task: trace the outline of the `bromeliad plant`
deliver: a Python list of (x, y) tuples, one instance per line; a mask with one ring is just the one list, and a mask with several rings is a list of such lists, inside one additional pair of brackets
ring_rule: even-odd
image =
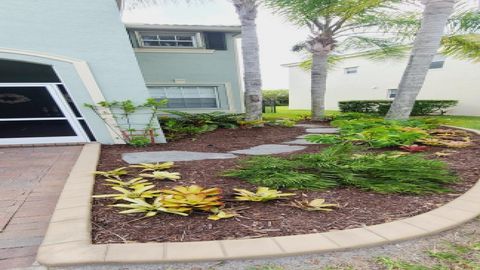
[(130, 180), (126, 181), (119, 180), (115, 179), (104, 179), (105, 182), (109, 182), (107, 184), (103, 184), (105, 185), (113, 187), (132, 188), (134, 188), (133, 189), (139, 185), (151, 185), (153, 184), (144, 179), (140, 177), (136, 178), (134, 178)]
[(108, 171), (95, 171), (94, 174), (103, 176), (106, 178), (110, 178), (121, 179), (121, 176), (129, 174), (128, 173), (128, 171), (124, 169), (126, 169), (126, 167), (123, 167)]
[(156, 163), (152, 164), (148, 163), (142, 163), (128, 166), (134, 168), (138, 168), (142, 169), (142, 172), (147, 171), (160, 171), (169, 169), (173, 167), (175, 163), (171, 162), (167, 162), (163, 163)]
[(175, 214), (183, 216), (188, 216), (189, 208), (166, 208), (162, 202), (163, 196), (158, 196), (151, 204), (142, 199), (138, 199), (124, 198), (123, 200), (130, 202), (130, 204), (118, 204), (112, 205), (113, 207), (124, 208), (128, 210), (123, 210), (118, 213), (122, 214), (126, 214), (145, 213), (145, 217), (151, 217), (156, 216), (159, 212)]
[(304, 210), (309, 211), (326, 211), (328, 212), (333, 211), (332, 207), (336, 208), (340, 206), (337, 204), (333, 204), (325, 203), (326, 199), (315, 199), (311, 201), (306, 200), (298, 201), (300, 200), (295, 200), (290, 203), (291, 206)]
[(242, 201), (263, 202), (272, 200), (283, 199), (286, 197), (293, 196), (297, 194), (291, 193), (283, 193), (280, 191), (274, 189), (270, 189), (267, 187), (258, 187), (256, 192), (252, 192), (248, 190), (244, 189), (233, 189), (237, 192), (236, 193), (235, 199), (238, 201)]
[(165, 195), (163, 201), (165, 206), (170, 208), (183, 207), (188, 208), (192, 210), (200, 210), (208, 212), (215, 208), (219, 208), (225, 204), (219, 200), (222, 198), (219, 196), (221, 192), (220, 188), (215, 188), (205, 189), (201, 187), (196, 185), (186, 187), (184, 186), (178, 186), (171, 189), (164, 189), (160, 191)]
[(135, 186), (130, 188), (114, 187), (111, 188), (121, 193), (112, 194), (94, 195), (93, 198), (112, 198), (116, 200), (135, 199), (149, 199), (158, 196), (161, 192), (157, 190), (151, 190), (156, 186), (150, 185), (139, 184)]
[(139, 176), (147, 178), (150, 178), (158, 180), (168, 180), (175, 181), (180, 179), (181, 178), (180, 173), (176, 172), (170, 173), (172, 172), (164, 171), (154, 171), (149, 174), (139, 174)]

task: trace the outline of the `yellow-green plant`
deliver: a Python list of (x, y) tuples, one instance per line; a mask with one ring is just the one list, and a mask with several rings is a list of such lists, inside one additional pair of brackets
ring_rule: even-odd
[(137, 186), (138, 185), (151, 185), (153, 184), (149, 182), (141, 177), (137, 177), (139, 178), (134, 178), (130, 180), (126, 181), (119, 180), (115, 179), (105, 179), (103, 180), (110, 183), (106, 184), (105, 185), (114, 187), (133, 188)]
[(126, 167), (121, 167), (116, 169), (108, 171), (95, 171), (94, 174), (103, 176), (107, 178), (111, 178), (120, 179), (121, 176), (128, 174), (128, 172), (126, 169), (125, 171)]
[(270, 189), (266, 187), (258, 187), (256, 192), (255, 193), (245, 189), (233, 189), (236, 191), (235, 195), (236, 195), (235, 199), (238, 201), (246, 201), (261, 202), (279, 199), (281, 199), (285, 197), (293, 196), (296, 194), (292, 193), (283, 193), (280, 191), (274, 189)]
[(157, 190), (151, 190), (156, 186), (152, 185), (147, 185), (139, 184), (132, 188), (113, 187), (111, 188), (121, 193), (111, 194), (95, 195), (92, 197), (97, 198), (112, 198), (116, 200), (123, 200), (127, 198), (132, 199), (139, 199), (152, 198), (158, 196), (161, 192)]
[(228, 211), (223, 209), (213, 208), (212, 208), (211, 212), (212, 210), (213, 215), (208, 216), (208, 219), (211, 220), (218, 221), (216, 220), (232, 218), (233, 217), (238, 216), (238, 214), (232, 211)]
[(163, 163), (157, 163), (153, 164), (147, 163), (143, 163), (132, 165), (129, 166), (133, 168), (138, 168), (143, 169), (142, 172), (147, 171), (160, 171), (172, 168), (174, 165), (174, 163), (172, 162), (167, 162)]
[(221, 191), (220, 189), (216, 188), (205, 189), (197, 185), (193, 185), (188, 187), (178, 186), (171, 189), (160, 190), (163, 194), (167, 194), (162, 200), (165, 206), (169, 208), (184, 207), (188, 207), (193, 210), (195, 209), (205, 211), (210, 211), (214, 208), (222, 207), (224, 203), (220, 201), (221, 197), (217, 195), (219, 195)]
[(339, 207), (339, 205), (337, 204), (329, 204), (325, 203), (325, 199), (315, 199), (311, 201), (305, 200), (300, 201), (296, 200), (290, 203), (291, 206), (299, 208), (304, 210), (311, 211), (327, 211), (327, 212), (332, 211), (334, 210), (330, 207)]
[(189, 208), (168, 208), (164, 207), (162, 200), (163, 198), (160, 194), (151, 204), (142, 199), (138, 199), (124, 198), (124, 200), (130, 202), (130, 204), (116, 204), (111, 206), (115, 207), (128, 209), (118, 212), (121, 214), (126, 214), (145, 213), (145, 217), (151, 217), (155, 216), (159, 212), (170, 213), (184, 216), (188, 216)]
[(147, 178), (150, 178), (160, 180), (170, 180), (175, 181), (181, 178), (180, 173), (176, 172), (171, 173), (166, 171), (154, 171), (149, 174), (139, 174), (139, 176)]

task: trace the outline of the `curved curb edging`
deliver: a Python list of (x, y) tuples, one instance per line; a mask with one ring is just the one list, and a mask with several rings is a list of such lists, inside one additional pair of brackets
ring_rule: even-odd
[[(210, 261), (290, 256), (324, 252), (339, 251), (364, 247), (378, 246), (425, 236), (441, 232), (453, 228), (469, 221), (480, 215), (480, 180), (470, 190), (458, 198), (432, 211), (412, 217), (387, 223), (360, 228), (311, 234), (252, 239), (193, 242), (110, 244), (93, 245), (91, 241), (91, 196), (93, 191), (94, 179), (91, 172), (96, 170), (100, 152), (100, 144), (93, 143), (85, 145), (67, 180), (51, 220), (43, 242), (37, 253), (37, 260), (40, 264), (48, 266), (64, 266), (84, 264), (106, 264), (121, 263), (126, 264), (187, 262), (198, 261)], [(464, 129), (473, 132), (480, 135), (478, 130)]]

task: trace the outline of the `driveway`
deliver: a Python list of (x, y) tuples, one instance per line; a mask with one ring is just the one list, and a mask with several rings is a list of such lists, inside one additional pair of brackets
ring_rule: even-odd
[(83, 146), (53, 146), (51, 147), (32, 147), (0, 148), (0, 270), (32, 266), (34, 262), (37, 249), (41, 243), (57, 201), (66, 179)]

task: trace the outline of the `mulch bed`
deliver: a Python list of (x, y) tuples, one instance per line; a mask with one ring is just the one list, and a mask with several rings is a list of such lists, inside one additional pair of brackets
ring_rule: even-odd
[[(292, 235), (347, 229), (383, 223), (416, 215), (432, 210), (458, 197), (476, 183), (480, 176), (480, 136), (471, 134), (475, 145), (464, 149), (457, 149), (457, 153), (442, 158), (463, 180), (451, 186), (452, 193), (419, 196), (391, 194), (381, 194), (363, 191), (355, 188), (337, 188), (325, 191), (296, 191), (297, 195), (294, 199), (304, 199), (325, 198), (328, 203), (338, 203), (341, 207), (332, 212), (305, 211), (285, 205), (285, 201), (273, 201), (266, 203), (253, 203), (227, 202), (227, 207), (233, 204), (237, 208), (245, 208), (239, 217), (216, 221), (207, 220), (208, 213), (195, 213), (188, 217), (160, 213), (157, 217), (142, 219), (143, 215), (126, 215), (118, 214), (118, 210), (108, 207), (113, 201), (106, 199), (94, 199), (92, 213), (92, 241), (97, 244), (136, 242), (175, 242), (235, 239)], [(263, 128), (229, 130), (222, 129), (196, 137), (144, 148), (135, 148), (127, 146), (103, 146), (98, 170), (108, 170), (127, 165), (121, 158), (121, 154), (127, 152), (177, 150), (208, 152), (223, 152), (247, 148), (262, 144), (286, 142), (306, 133), (304, 128), (267, 127)], [(190, 185), (195, 184), (206, 187), (217, 187), (221, 188), (227, 201), (231, 198), (232, 188), (244, 188), (254, 190), (254, 186), (241, 180), (219, 176), (221, 173), (238, 165), (239, 160), (247, 157), (242, 157), (238, 159), (177, 162), (174, 171), (181, 173), (182, 179), (176, 182), (166, 181), (152, 181), (160, 188), (170, 188), (176, 185)], [(111, 189), (103, 184), (99, 177), (95, 185), (95, 194), (111, 193)], [(319, 151), (326, 146), (312, 145), (293, 154)], [(433, 153), (445, 149), (440, 147), (429, 147), (427, 154), (434, 158)], [(139, 171), (130, 169), (133, 175)]]

